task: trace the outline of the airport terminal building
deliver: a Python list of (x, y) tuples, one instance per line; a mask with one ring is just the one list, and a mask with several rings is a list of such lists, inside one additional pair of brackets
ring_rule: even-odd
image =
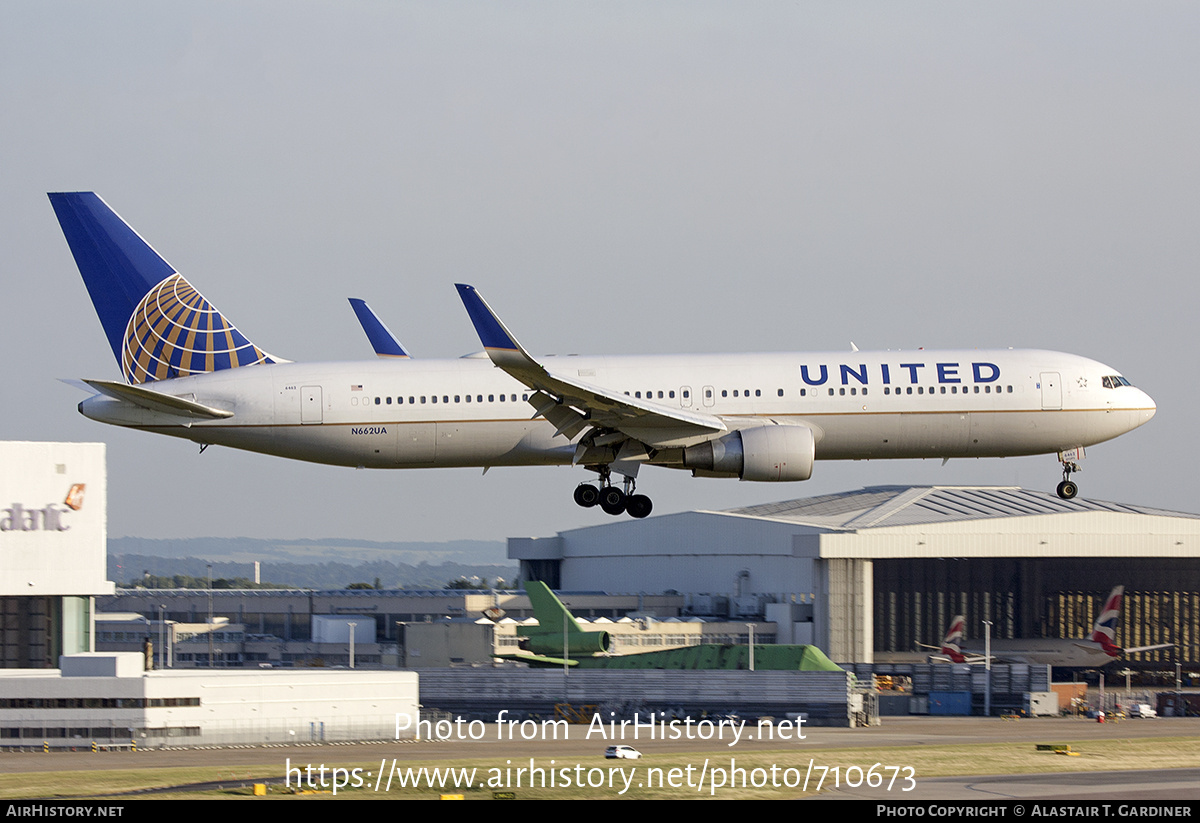
[(521, 562), (521, 577), (546, 580), (552, 588), (668, 591), (685, 596), (684, 613), (713, 614), (732, 619), (765, 615), (779, 624), (779, 642), (816, 643), (835, 661), (865, 663), (911, 657), (921, 643), (938, 644), (954, 614), (966, 615), (969, 636), (982, 637), (982, 620), (992, 621), (995, 638), (1085, 637), (1106, 594), (1116, 585), (1126, 586), (1125, 608), (1117, 635), (1118, 646), (1176, 643), (1175, 649), (1140, 654), (1128, 661), (1136, 668), (1200, 664), (1200, 515), (1084, 499), (1065, 501), (1049, 493), (1012, 487), (926, 487), (886, 486), (723, 511), (696, 511), (566, 531), (549, 538), (510, 538), (508, 556)]

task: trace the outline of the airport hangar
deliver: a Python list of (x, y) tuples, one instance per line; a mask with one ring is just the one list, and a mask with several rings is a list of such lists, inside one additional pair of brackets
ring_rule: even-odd
[(776, 643), (814, 643), (839, 663), (911, 662), (918, 643), (939, 644), (953, 615), (966, 614), (969, 638), (982, 639), (984, 620), (991, 620), (993, 638), (1087, 637), (1106, 594), (1116, 585), (1125, 585), (1126, 596), (1117, 636), (1118, 646), (1175, 643), (1177, 648), (1131, 656), (1130, 665), (1147, 670), (1200, 665), (1200, 515), (1083, 499), (1064, 501), (1049, 493), (1013, 487), (886, 486), (723, 511), (696, 511), (571, 530), (549, 538), (509, 538), (508, 556), (521, 562), (521, 578), (540, 579), (561, 590), (630, 590), (677, 593), (687, 597), (686, 613), (752, 618), (762, 614), (779, 626)]

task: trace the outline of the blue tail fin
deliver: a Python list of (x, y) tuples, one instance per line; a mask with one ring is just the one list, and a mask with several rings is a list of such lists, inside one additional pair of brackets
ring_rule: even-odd
[(278, 360), (258, 349), (93, 192), (53, 193), (48, 195), (126, 381), (137, 384), (260, 363), (272, 363)]

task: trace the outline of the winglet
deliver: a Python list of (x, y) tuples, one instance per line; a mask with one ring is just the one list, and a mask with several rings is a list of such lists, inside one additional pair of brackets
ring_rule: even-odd
[(455, 284), (467, 312), (485, 349), (491, 355), (495, 352), (510, 352), (522, 354), (526, 360), (532, 359), (474, 287), (466, 284)]
[(396, 337), (370, 308), (364, 300), (357, 298), (348, 298), (353, 309), (376, 354), (380, 357), (409, 358), (409, 354)]

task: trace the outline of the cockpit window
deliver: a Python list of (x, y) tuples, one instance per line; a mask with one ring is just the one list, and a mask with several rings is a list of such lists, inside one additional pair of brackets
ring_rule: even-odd
[(1116, 375), (1111, 376), (1104, 376), (1102, 379), (1102, 384), (1104, 388), (1112, 389), (1121, 386), (1133, 386), (1127, 379), (1122, 376)]

